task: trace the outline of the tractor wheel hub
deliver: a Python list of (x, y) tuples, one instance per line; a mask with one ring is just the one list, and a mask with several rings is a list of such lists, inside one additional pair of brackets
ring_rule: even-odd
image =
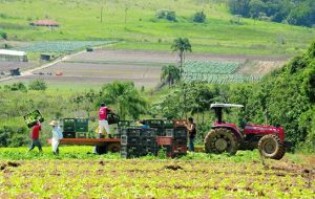
[(226, 140), (221, 138), (217, 140), (216, 140), (215, 144), (215, 148), (220, 151), (222, 151), (226, 150), (227, 146), (228, 145)]
[(264, 148), (265, 152), (269, 154), (270, 154), (274, 152), (276, 147), (274, 142), (270, 142), (266, 144)]

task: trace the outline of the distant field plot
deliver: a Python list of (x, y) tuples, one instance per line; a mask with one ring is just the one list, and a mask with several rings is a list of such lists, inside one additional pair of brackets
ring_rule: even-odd
[(183, 71), (185, 72), (200, 73), (206, 73), (225, 74), (232, 74), (237, 70), (240, 65), (240, 63), (234, 62), (223, 62), (205, 61), (189, 61), (185, 62)]
[(189, 82), (200, 81), (210, 83), (216, 83), (220, 84), (231, 83), (252, 82), (257, 81), (262, 77), (258, 75), (250, 75), (236, 74), (237, 70), (242, 67), (242, 63), (236, 62), (225, 62), (203, 61), (188, 61), (184, 64), (183, 73), (183, 81)]
[(56, 53), (65, 53), (72, 52), (89, 47), (104, 45), (109, 44), (115, 43), (118, 41), (45, 41), (41, 42), (35, 42), (23, 47), (17, 48), (17, 50), (20, 50), (28, 52), (37, 52)]
[(45, 80), (49, 84), (66, 84), (74, 86), (82, 86), (86, 85), (95, 86), (100, 86), (106, 83), (111, 82), (115, 80), (126, 81), (133, 81), (136, 86), (153, 87), (158, 84), (159, 80), (160, 71), (160, 67), (151, 67), (134, 65), (122, 64), (108, 64), (66, 63), (60, 63), (51, 67), (34, 72), (32, 75), (18, 78), (20, 81), (29, 80), (41, 79)]

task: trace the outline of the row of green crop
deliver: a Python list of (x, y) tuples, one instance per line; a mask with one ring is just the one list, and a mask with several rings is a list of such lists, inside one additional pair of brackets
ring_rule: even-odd
[(205, 82), (215, 84), (237, 83), (251, 82), (255, 82), (261, 79), (261, 77), (260, 76), (250, 75), (232, 74), (221, 74), (201, 73), (183, 73), (183, 80), (188, 83), (195, 82)]
[(18, 50), (20, 50), (28, 52), (36, 52), (55, 53), (66, 53), (75, 51), (89, 47), (112, 44), (118, 41), (52, 41), (54, 42), (49, 41), (45, 41), (43, 42), (38, 42), (30, 43), (30, 45), (18, 48)]
[(223, 62), (205, 61), (186, 61), (183, 68), (183, 71), (187, 73), (203, 73), (222, 74), (232, 74), (237, 70), (240, 65), (240, 63), (236, 62)]

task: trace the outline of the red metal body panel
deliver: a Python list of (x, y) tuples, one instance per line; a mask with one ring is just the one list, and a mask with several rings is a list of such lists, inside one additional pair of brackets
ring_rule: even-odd
[(282, 127), (277, 127), (265, 125), (256, 125), (247, 124), (244, 129), (243, 133), (241, 133), (239, 129), (235, 124), (231, 123), (221, 123), (215, 122), (212, 127), (213, 128), (226, 128), (233, 129), (233, 130), (241, 135), (262, 135), (273, 134), (277, 134), (282, 142), (284, 142), (285, 137), (284, 130)]
[(245, 135), (252, 134), (260, 135), (273, 134), (277, 134), (279, 136), (280, 140), (284, 142), (285, 137), (284, 130), (282, 127), (277, 127), (265, 125), (246, 125), (243, 132)]

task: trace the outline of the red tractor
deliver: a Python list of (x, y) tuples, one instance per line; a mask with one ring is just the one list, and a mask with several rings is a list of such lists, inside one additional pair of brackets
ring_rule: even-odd
[(237, 150), (252, 150), (257, 148), (262, 156), (265, 157), (279, 160), (284, 156), (285, 152), (285, 135), (283, 127), (279, 127), (264, 125), (256, 125), (247, 123), (239, 127), (235, 124), (223, 121), (223, 109), (233, 107), (240, 108), (244, 105), (234, 104), (214, 103), (216, 104), (211, 104), (210, 108), (214, 110), (217, 121), (213, 123), (211, 131), (207, 134), (204, 141), (205, 143), (205, 148), (207, 153), (221, 153), (226, 152), (232, 155), (236, 154)]

